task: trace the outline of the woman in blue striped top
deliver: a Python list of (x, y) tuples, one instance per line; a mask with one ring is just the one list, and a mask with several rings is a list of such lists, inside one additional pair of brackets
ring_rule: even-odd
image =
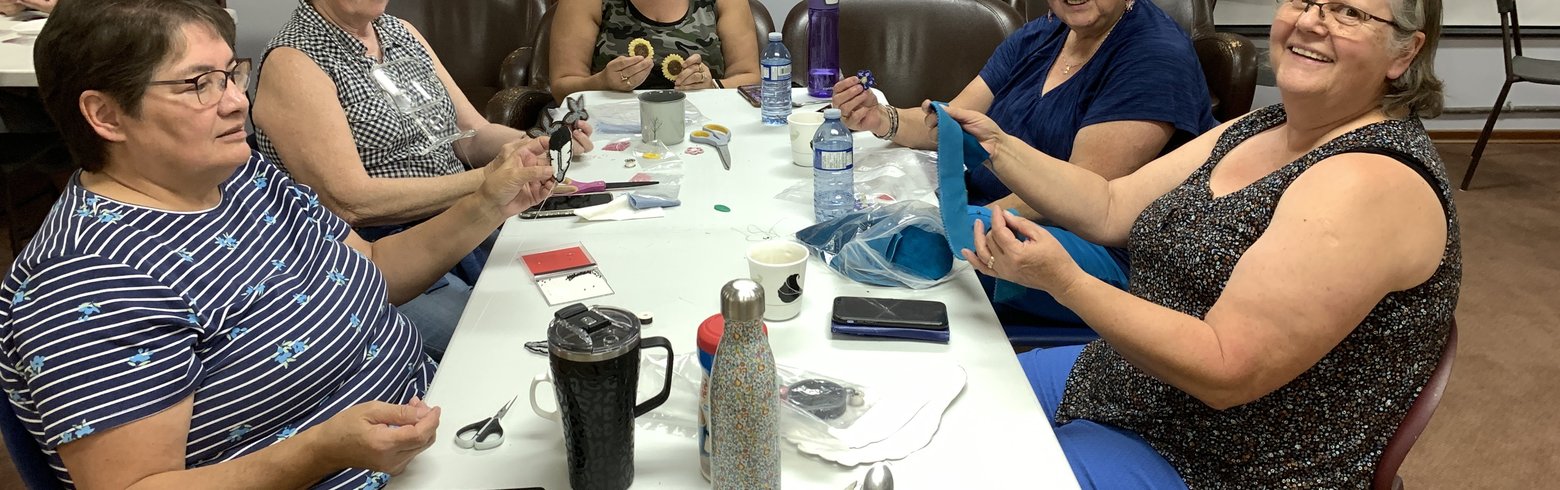
[(551, 171), (540, 145), (506, 147), (505, 157), (486, 167), (484, 186), (444, 213), (404, 233), (369, 244), (320, 204), (315, 194), (248, 150), (244, 130), (248, 61), (233, 59), (234, 24), (226, 13), (204, 0), (109, 0), (62, 3), (36, 43), (37, 73), (45, 102), (81, 168), (0, 287), (0, 381), (12, 407), (67, 487), (379, 487), (433, 441), (440, 411), (419, 401), (436, 368), (423, 353), (416, 329), (390, 302), (415, 296), (503, 221), (551, 192)]

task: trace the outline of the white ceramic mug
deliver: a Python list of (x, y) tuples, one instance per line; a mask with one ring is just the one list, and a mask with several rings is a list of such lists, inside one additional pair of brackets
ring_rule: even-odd
[(771, 240), (753, 244), (748, 248), (746, 256), (749, 264), (750, 278), (761, 285), (764, 292), (765, 306), (764, 319), (778, 321), (793, 318), (799, 314), (802, 304), (801, 298), (805, 283), (806, 268), (809, 251), (803, 244), (786, 240)]
[(683, 142), (685, 130), (685, 93), (673, 90), (656, 90), (644, 92), (639, 94), (642, 141), (646, 143), (659, 142), (666, 145), (674, 145)]
[(792, 163), (798, 166), (813, 167), (813, 153), (811, 145), (811, 141), (815, 135), (817, 130), (825, 120), (823, 114), (813, 111), (797, 111), (791, 113), (787, 118), (790, 137), (791, 150), (793, 157)]

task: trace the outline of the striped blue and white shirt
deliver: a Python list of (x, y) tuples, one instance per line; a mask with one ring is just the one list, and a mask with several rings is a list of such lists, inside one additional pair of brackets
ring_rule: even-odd
[[(388, 302), (385, 280), (373, 263), (344, 243), (350, 227), (318, 203), (316, 195), (255, 154), (221, 186), (222, 200), (215, 208), (198, 212), (168, 212), (114, 201), (84, 189), (76, 178), (55, 204), (40, 231), (19, 256), (0, 288), (0, 381), (16, 414), (44, 449), (61, 482), (72, 483), (54, 448), (157, 413), (194, 394), (194, 407), (186, 451), (186, 467), (199, 467), (242, 457), (296, 434), (357, 403), (374, 400), (400, 404), (424, 393), (436, 367), (424, 354), (415, 327)], [(375, 488), (386, 483), (389, 475), (351, 468), (324, 479), (318, 488)]]

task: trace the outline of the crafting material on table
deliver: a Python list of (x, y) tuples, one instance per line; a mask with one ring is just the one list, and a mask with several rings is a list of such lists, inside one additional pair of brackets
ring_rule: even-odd
[(613, 290), (591, 256), (582, 245), (577, 244), (560, 248), (524, 253), (519, 257), (535, 279), (538, 288), (549, 305), (554, 305), (612, 294)]

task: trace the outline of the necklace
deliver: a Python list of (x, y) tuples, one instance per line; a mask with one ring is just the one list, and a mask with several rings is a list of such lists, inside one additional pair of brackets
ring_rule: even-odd
[[(1091, 50), (1089, 54), (1081, 59), (1068, 63), (1063, 63), (1062, 75), (1069, 75), (1074, 67), (1080, 66), (1092, 58), (1093, 54), (1097, 51), (1110, 36), (1114, 30), (1126, 13), (1131, 11), (1131, 5), (1129, 4), (1125, 12), (1114, 21), (1112, 25), (1105, 35), (1101, 39), (1099, 43)], [(1058, 54), (1058, 58), (1062, 57)]]

